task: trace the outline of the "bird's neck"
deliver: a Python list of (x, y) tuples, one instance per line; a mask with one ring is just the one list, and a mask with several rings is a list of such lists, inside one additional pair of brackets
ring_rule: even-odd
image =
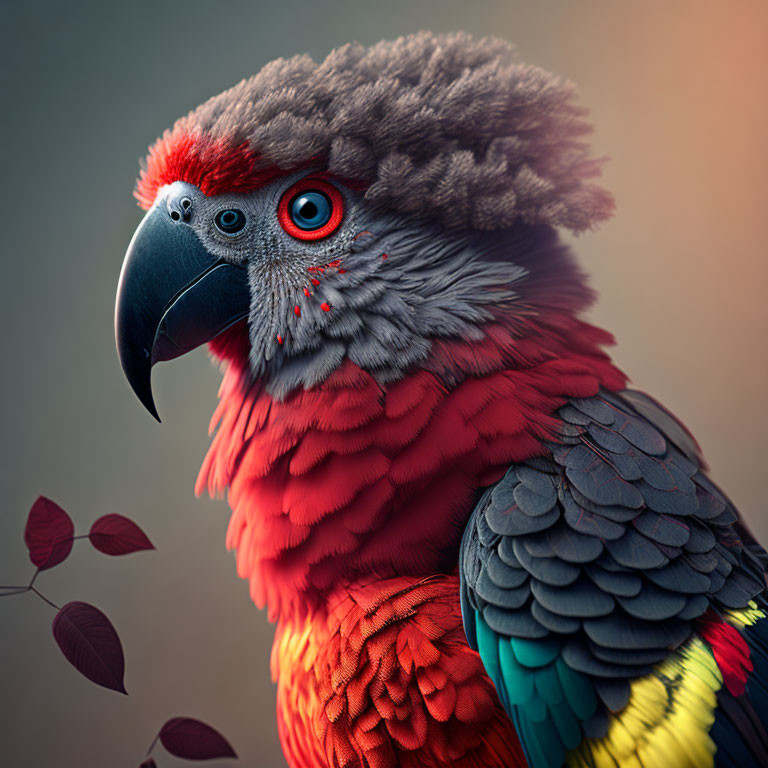
[(498, 313), (484, 328), (483, 341), (435, 340), (428, 361), (399, 381), (385, 385), (348, 360), (320, 384), (308, 390), (298, 390), (280, 401), (271, 397), (263, 383), (249, 383), (246, 333), (236, 330), (218, 341), (213, 353), (226, 360), (219, 405), (213, 419), (216, 433), (198, 478), (197, 492), (227, 493), (232, 510), (226, 546), (237, 551), (238, 575), (249, 579), (252, 597), (259, 607), (268, 606), (270, 619), (287, 618), (311, 610), (323, 610), (326, 596), (341, 584), (363, 578), (449, 573), (455, 568), (461, 535), (479, 490), (499, 479), (511, 464), (547, 452), (546, 442), (558, 425), (556, 411), (568, 398), (593, 396), (599, 388), (620, 389), (626, 381), (602, 349), (613, 341), (608, 333), (581, 321), (567, 301), (546, 303), (547, 291), (528, 313), (511, 318)]

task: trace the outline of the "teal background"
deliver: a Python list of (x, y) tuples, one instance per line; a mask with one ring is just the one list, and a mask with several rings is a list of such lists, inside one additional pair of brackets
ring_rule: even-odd
[[(616, 359), (639, 385), (674, 409), (697, 435), (720, 482), (764, 541), (768, 541), (765, 476), (768, 231), (768, 5), (764, 2), (553, 0), (514, 2), (416, 0), (377, 2), (155, 0), (151, 2), (0, 2), (0, 212), (0, 335), (2, 342), (0, 473), (0, 584), (26, 582), (31, 572), (22, 538), (27, 509), (41, 492), (65, 506), (83, 533), (100, 514), (117, 511), (138, 520), (158, 550), (110, 560), (79, 541), (67, 563), (39, 578), (39, 586), (54, 601), (86, 600), (106, 611), (122, 637), (127, 659), (127, 697), (98, 688), (79, 676), (60, 655), (49, 632), (53, 611), (31, 594), (0, 602), (0, 764), (14, 768), (137, 766), (161, 722), (179, 713), (200, 717), (226, 733), (247, 766), (281, 766), (268, 661), (273, 629), (252, 605), (223, 542), (229, 512), (224, 502), (194, 498), (191, 488), (208, 443), (206, 431), (220, 377), (202, 350), (155, 371), (156, 398), (165, 423), (158, 425), (140, 408), (123, 378), (114, 353), (112, 321), (114, 294), (122, 256), (141, 214), (131, 196), (139, 155), (176, 117), (275, 58), (307, 51), (317, 58), (350, 39), (368, 43), (424, 28), (498, 34), (516, 43), (525, 59), (576, 80), (597, 128), (593, 140), (598, 152), (610, 156), (604, 180), (617, 196), (617, 215), (598, 232), (578, 238), (575, 245), (602, 298), (591, 316), (617, 334)], [(159, 767), (188, 765), (158, 752)]]

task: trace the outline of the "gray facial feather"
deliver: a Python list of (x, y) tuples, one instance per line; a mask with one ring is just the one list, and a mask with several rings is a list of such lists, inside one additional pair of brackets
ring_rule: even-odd
[[(427, 360), (434, 339), (483, 340), (482, 326), (493, 318), (492, 308), (514, 312), (519, 304), (529, 313), (530, 307), (519, 292), (530, 288), (532, 270), (546, 264), (548, 280), (557, 282), (550, 272), (564, 266), (563, 279), (571, 279), (568, 252), (560, 247), (550, 228), (540, 226), (538, 236), (522, 223), (509, 230), (467, 233), (447, 230), (426, 219), (402, 214), (378, 214), (360, 194), (335, 183), (345, 201), (344, 218), (337, 232), (319, 241), (299, 241), (283, 230), (276, 213), (281, 196), (298, 180), (312, 174), (304, 172), (283, 178), (250, 194), (207, 197), (187, 183), (184, 192), (194, 198), (192, 226), (209, 252), (246, 268), (251, 288), (251, 310), (249, 318), (250, 360), (254, 377), (265, 377), (270, 394), (281, 399), (298, 387), (309, 388), (328, 377), (347, 358), (383, 383), (399, 380), (406, 370)], [(244, 231), (233, 238), (220, 234), (212, 223), (217, 212), (232, 207), (242, 209), (248, 221)], [(160, 191), (157, 205), (173, 192), (178, 182)], [(535, 267), (516, 263), (529, 260)]]

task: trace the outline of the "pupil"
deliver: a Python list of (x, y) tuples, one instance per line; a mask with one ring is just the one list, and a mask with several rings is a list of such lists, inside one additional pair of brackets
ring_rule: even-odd
[(317, 206), (312, 201), (306, 201), (300, 210), (300, 214), (307, 219), (312, 219), (317, 215), (318, 211)]

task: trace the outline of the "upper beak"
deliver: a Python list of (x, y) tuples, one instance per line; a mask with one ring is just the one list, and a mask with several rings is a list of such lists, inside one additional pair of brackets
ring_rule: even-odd
[(116, 344), (121, 365), (130, 385), (147, 410), (160, 422), (151, 391), (151, 368), (156, 362), (173, 359), (212, 339), (249, 313), (250, 295), (246, 269), (228, 263), (210, 254), (189, 225), (189, 199), (184, 198), (184, 209), (159, 204), (149, 211), (135, 232), (125, 256), (118, 287), (115, 316)]

